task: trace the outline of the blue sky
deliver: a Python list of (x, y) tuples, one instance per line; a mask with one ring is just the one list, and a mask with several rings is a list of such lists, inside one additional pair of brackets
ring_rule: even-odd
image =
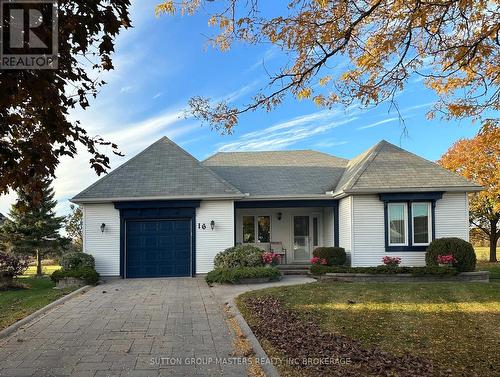
[[(160, 0), (134, 1), (131, 12), (134, 28), (123, 32), (118, 39), (114, 59), (115, 70), (102, 76), (108, 83), (86, 111), (76, 110), (71, 113), (72, 119), (79, 119), (90, 134), (103, 136), (118, 143), (126, 157), (112, 157), (112, 167), (118, 166), (164, 135), (175, 141), (198, 159), (203, 159), (219, 150), (261, 150), (314, 149), (346, 158), (354, 157), (382, 139), (393, 143), (430, 160), (437, 160), (457, 139), (475, 136), (479, 126), (468, 121), (449, 122), (438, 119), (428, 121), (425, 116), (436, 97), (417, 78), (410, 80), (403, 93), (398, 96), (398, 106), (405, 120), (408, 133), (405, 137), (396, 112), (384, 104), (374, 109), (364, 110), (357, 108), (327, 110), (319, 108), (308, 100), (298, 101), (290, 97), (272, 113), (260, 111), (243, 115), (233, 135), (221, 136), (207, 126), (203, 126), (195, 119), (184, 119), (183, 112), (189, 98), (198, 95), (219, 99), (224, 98), (235, 104), (246, 104), (252, 95), (266, 83), (266, 74), (263, 64), (272, 72), (284, 59), (280, 51), (269, 45), (260, 46), (236, 45), (228, 52), (222, 53), (208, 46), (206, 36), (215, 33), (215, 29), (208, 28), (206, 13), (190, 17), (154, 16), (154, 7)], [(82, 152), (76, 159), (64, 159), (56, 172), (57, 177), (54, 184), (58, 201), (58, 213), (65, 214), (69, 207), (68, 199), (98, 179), (88, 164), (88, 156)], [(15, 199), (14, 194), (0, 198), (0, 212), (6, 213)]]

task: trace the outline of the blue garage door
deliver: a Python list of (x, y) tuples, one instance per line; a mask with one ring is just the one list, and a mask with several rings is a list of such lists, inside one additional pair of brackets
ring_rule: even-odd
[(126, 221), (126, 277), (167, 277), (190, 276), (191, 233), (189, 220), (167, 220), (133, 221)]

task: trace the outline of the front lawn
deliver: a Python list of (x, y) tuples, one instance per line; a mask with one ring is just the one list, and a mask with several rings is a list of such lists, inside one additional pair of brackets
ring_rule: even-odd
[[(50, 275), (55, 271), (61, 269), (61, 267), (62, 266), (53, 264), (49, 265), (43, 265), (42, 263), (42, 273), (45, 275)], [(24, 274), (26, 276), (32, 276), (36, 275), (36, 265), (33, 265), (28, 267)]]
[(17, 321), (25, 317), (75, 289), (70, 289), (58, 290), (53, 289), (54, 283), (47, 277), (36, 278), (24, 276), (16, 279), (20, 283), (25, 284), (31, 287), (30, 289), (21, 289), (4, 291), (0, 291), (0, 330), (7, 327)]
[(490, 272), (490, 279), (500, 279), (500, 262), (492, 263), (488, 262), (484, 262), (478, 261), (480, 262), (477, 262), (476, 270), (481, 271), (481, 270), (485, 270)]
[(476, 257), (478, 261), (488, 261), (489, 259), (489, 247), (475, 246), (474, 245), (475, 254), (476, 252)]
[[(323, 282), (289, 287), (279, 287), (246, 293), (237, 299), (239, 308), (270, 356), (283, 358), (304, 355), (313, 358), (321, 353), (322, 346), (338, 353), (356, 354), (360, 357), (350, 365), (321, 367), (301, 367), (285, 363), (277, 367), (284, 376), (345, 375), (377, 375), (392, 369), (399, 376), (416, 374), (432, 376), (445, 375), (464, 375), (495, 376), (500, 375), (500, 355), (497, 351), (500, 337), (500, 282), (486, 283), (349, 283)], [(297, 330), (287, 329), (287, 317), (293, 322)], [(272, 310), (283, 317), (272, 320)]]

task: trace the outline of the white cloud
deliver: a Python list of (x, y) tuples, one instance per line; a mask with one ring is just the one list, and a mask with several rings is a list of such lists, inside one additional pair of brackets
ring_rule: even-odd
[(135, 86), (129, 85), (130, 86), (125, 86), (120, 89), (120, 93), (125, 93), (134, 91), (136, 88)]
[(348, 141), (327, 140), (326, 140), (314, 144), (315, 147), (320, 148), (325, 148), (330, 147), (339, 146), (343, 145), (348, 144)]
[(360, 130), (372, 128), (377, 126), (391, 122), (398, 120), (397, 116), (392, 118), (389, 118), (363, 126), (357, 128), (357, 130)]
[(359, 118), (356, 116), (342, 116), (339, 111), (330, 111), (324, 110), (319, 112), (297, 117), (290, 120), (279, 123), (265, 129), (244, 134), (236, 141), (229, 143), (220, 145), (217, 151), (235, 151), (278, 150), (283, 149), (300, 141), (308, 139), (316, 135), (322, 134), (332, 129), (351, 122)]
[(242, 73), (246, 74), (249, 73), (259, 68), (264, 68), (266, 64), (266, 62), (268, 62), (273, 59), (277, 56), (278, 50), (276, 47), (271, 47), (264, 52), (254, 64), (253, 64)]

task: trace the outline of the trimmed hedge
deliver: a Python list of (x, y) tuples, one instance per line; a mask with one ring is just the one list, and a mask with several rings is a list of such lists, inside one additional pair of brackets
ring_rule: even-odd
[(214, 259), (214, 268), (226, 268), (249, 267), (258, 267), (263, 265), (262, 255), (264, 251), (252, 245), (239, 245), (227, 249), (217, 254)]
[(354, 273), (377, 274), (396, 274), (409, 273), (415, 276), (435, 275), (438, 276), (450, 276), (458, 274), (457, 268), (449, 267), (430, 266), (424, 267), (395, 267), (383, 265), (372, 267), (354, 267), (330, 266), (312, 265), (310, 268), (310, 272), (315, 275), (322, 275), (328, 273)]
[(93, 267), (81, 267), (77, 269), (67, 270), (63, 269), (54, 271), (51, 276), (51, 279), (56, 283), (60, 280), (66, 277), (71, 277), (81, 279), (87, 284), (96, 285), (99, 279), (99, 275)]
[(95, 260), (93, 256), (82, 252), (70, 252), (72, 253), (67, 253), (63, 255), (61, 259), (61, 263), (62, 269), (67, 270), (72, 270), (85, 267), (95, 268)]
[(457, 262), (452, 265), (460, 272), (474, 271), (476, 267), (476, 256), (472, 244), (460, 238), (451, 237), (449, 238), (440, 238), (433, 241), (430, 244), (427, 248), (426, 255), (426, 266), (438, 266), (437, 257), (440, 255), (453, 255)]
[(323, 258), (327, 261), (327, 266), (340, 266), (345, 264), (347, 259), (346, 253), (344, 248), (338, 247), (318, 247), (313, 250), (313, 256)]
[(281, 274), (278, 268), (274, 267), (239, 267), (237, 268), (217, 268), (211, 271), (206, 275), (206, 279), (207, 283), (234, 283), (239, 281), (243, 279), (258, 278), (269, 278), (272, 280), (277, 280), (280, 278)]

